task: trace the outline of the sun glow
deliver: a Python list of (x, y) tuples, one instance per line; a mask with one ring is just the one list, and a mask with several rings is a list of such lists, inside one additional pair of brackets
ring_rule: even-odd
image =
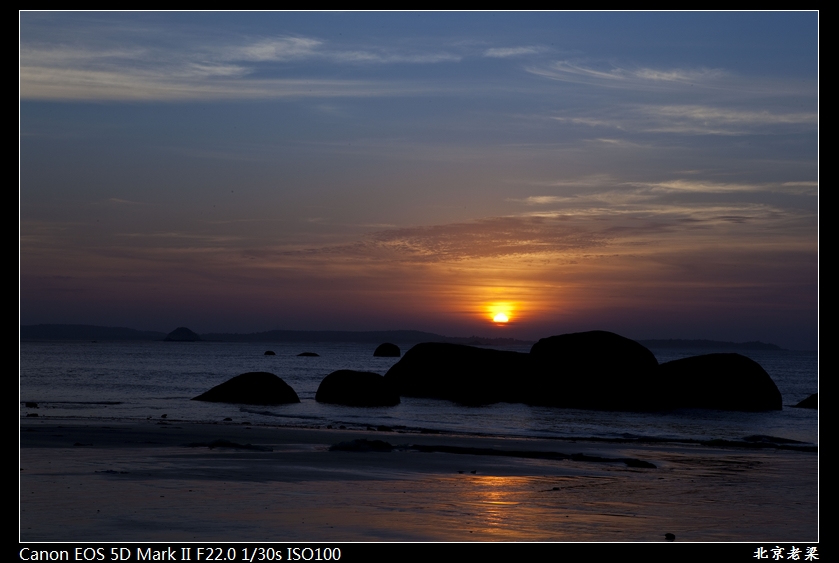
[(487, 304), (485, 310), (494, 325), (504, 325), (510, 323), (515, 309), (514, 303), (509, 302), (494, 302)]

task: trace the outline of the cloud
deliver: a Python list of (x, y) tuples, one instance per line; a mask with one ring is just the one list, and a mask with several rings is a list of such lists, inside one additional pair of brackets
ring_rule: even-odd
[(594, 118), (590, 117), (573, 117), (553, 116), (550, 118), (558, 122), (584, 125), (592, 127), (608, 127), (620, 129), (622, 128), (621, 124), (618, 121)]
[(491, 217), (460, 223), (380, 230), (354, 243), (297, 250), (280, 253), (292, 262), (299, 259), (360, 260), (388, 263), (452, 263), (470, 260), (562, 256), (568, 257), (595, 252), (617, 251), (624, 252), (635, 245), (665, 246), (689, 242), (699, 231), (712, 238), (723, 238), (732, 225), (741, 225), (737, 235), (744, 244), (765, 238), (766, 229), (782, 226), (778, 231), (795, 240), (795, 232), (807, 232), (812, 226), (813, 213), (805, 209), (786, 209), (762, 201), (700, 202), (667, 198), (668, 194), (675, 192), (705, 193), (754, 192), (766, 186), (739, 184), (692, 183), (678, 180), (669, 182), (608, 186), (598, 191), (586, 190), (579, 194), (566, 196), (534, 195), (518, 201), (528, 206), (549, 208), (511, 216)]
[[(20, 99), (47, 100), (173, 101), (227, 99), (269, 99), (291, 97), (384, 96), (428, 91), (430, 87), (387, 82), (295, 77), (284, 63), (305, 61), (336, 65), (357, 64), (429, 64), (460, 61), (460, 55), (438, 51), (412, 51), (378, 48), (353, 48), (331, 47), (324, 41), (312, 37), (282, 36), (218, 45), (195, 43), (167, 47), (146, 37), (111, 37), (103, 30), (103, 38), (88, 38), (86, 44), (66, 46), (22, 41), (20, 51)], [(138, 45), (122, 45), (133, 41)]]
[(602, 235), (588, 232), (582, 227), (569, 225), (560, 217), (545, 217), (513, 216), (485, 218), (469, 222), (383, 230), (369, 235), (356, 243), (288, 252), (287, 255), (301, 257), (336, 256), (365, 257), (376, 260), (431, 263), (454, 262), (471, 259), (492, 258), (581, 250), (605, 245)]
[(687, 192), (713, 194), (718, 194), (738, 192), (743, 193), (749, 192), (756, 193), (784, 192), (795, 193), (814, 193), (811, 188), (814, 187), (812, 182), (761, 183), (730, 183), (693, 180), (676, 179), (660, 182), (630, 182), (625, 185), (649, 188), (654, 191), (669, 192)]
[(531, 46), (523, 47), (491, 48), (484, 51), (484, 56), (494, 58), (504, 58), (520, 56), (524, 55), (537, 54), (544, 51), (544, 48)]
[[(548, 115), (543, 118), (563, 124), (584, 126), (594, 128), (609, 128), (626, 133), (672, 133), (690, 135), (717, 135), (734, 136), (761, 133), (787, 132), (814, 129), (818, 123), (818, 112), (788, 112), (748, 109), (706, 104), (636, 104), (627, 103), (600, 110), (595, 114), (583, 115)], [(618, 142), (617, 139), (601, 139), (602, 142)]]
[(137, 71), (114, 72), (36, 67), (22, 67), (20, 71), (20, 87), (21, 99), (38, 100), (55, 100), (152, 101), (216, 100), (233, 99), (268, 99), (306, 97), (357, 97), (399, 95), (417, 91), (415, 87), (408, 85), (375, 83), (369, 81), (313, 79), (257, 79), (198, 72), (177, 74)]
[(612, 88), (641, 89), (659, 89), (663, 87), (686, 86), (711, 86), (718, 87), (728, 75), (725, 71), (718, 69), (697, 68), (693, 69), (673, 69), (663, 70), (648, 68), (624, 68), (613, 66), (604, 71), (568, 61), (558, 61), (546, 67), (528, 67), (527, 71), (536, 75), (555, 80)]
[(758, 129), (766, 129), (775, 126), (786, 126), (795, 125), (812, 127), (818, 123), (818, 113), (805, 112), (783, 113), (723, 108), (699, 105), (663, 105), (639, 107), (638, 111), (653, 120), (644, 130), (651, 132), (666, 132), (731, 135), (745, 134)]
[(265, 39), (240, 47), (226, 50), (231, 60), (268, 62), (285, 61), (306, 58), (317, 55), (317, 49), (324, 43), (320, 40), (302, 37), (276, 37), (278, 38)]

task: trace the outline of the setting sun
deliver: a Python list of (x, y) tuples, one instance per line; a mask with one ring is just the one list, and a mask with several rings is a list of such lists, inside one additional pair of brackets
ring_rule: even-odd
[(517, 304), (511, 301), (493, 301), (488, 303), (484, 306), (484, 310), (487, 317), (494, 325), (505, 325), (512, 322), (511, 320), (515, 315), (517, 308)]

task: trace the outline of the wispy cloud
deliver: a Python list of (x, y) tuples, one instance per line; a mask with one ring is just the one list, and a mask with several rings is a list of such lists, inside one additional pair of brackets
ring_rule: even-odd
[(303, 37), (276, 37), (278, 38), (262, 39), (240, 47), (224, 49), (219, 55), (228, 57), (233, 60), (266, 62), (271, 61), (285, 61), (312, 57), (318, 55), (318, 48), (323, 45), (322, 41), (316, 39)]
[[(690, 135), (717, 135), (734, 136), (758, 133), (783, 132), (815, 128), (818, 122), (818, 114), (814, 112), (790, 112), (748, 109), (705, 104), (637, 104), (627, 103), (614, 108), (603, 109), (594, 114), (584, 115), (549, 115), (544, 118), (563, 124), (605, 129), (612, 129), (626, 133), (672, 133)], [(606, 143), (610, 139), (601, 139)]]
[(818, 114), (806, 112), (784, 113), (722, 108), (697, 105), (664, 105), (642, 107), (638, 110), (653, 120), (646, 130), (652, 132), (666, 132), (733, 135), (744, 134), (755, 130), (779, 126), (797, 125), (814, 126), (818, 123)]
[(511, 216), (491, 217), (465, 222), (429, 226), (389, 229), (371, 233), (355, 243), (310, 248), (280, 253), (290, 260), (325, 257), (394, 263), (443, 263), (509, 257), (571, 256), (594, 252), (627, 251), (627, 245), (667, 246), (677, 240), (690, 241), (699, 231), (712, 238), (723, 236), (727, 229), (740, 224), (738, 237), (747, 244), (762, 237), (776, 225), (788, 233), (811, 231), (812, 211), (794, 210), (759, 201), (702, 203), (663, 199), (663, 190), (700, 191), (750, 191), (756, 187), (745, 185), (691, 185), (686, 182), (671, 182), (662, 184), (625, 185), (623, 189), (573, 196), (538, 195), (519, 200), (527, 206), (548, 208)]
[(693, 69), (671, 69), (663, 70), (643, 67), (635, 68), (623, 68), (614, 66), (604, 69), (598, 69), (569, 61), (559, 61), (548, 66), (527, 68), (528, 72), (550, 79), (613, 88), (622, 88), (645, 89), (687, 85), (718, 86), (723, 78), (727, 78), (727, 73), (720, 69), (697, 68)]
[(322, 255), (365, 256), (370, 258), (412, 262), (455, 262), (463, 260), (506, 256), (540, 254), (546, 252), (574, 251), (603, 245), (605, 242), (601, 234), (587, 232), (584, 228), (569, 225), (560, 218), (550, 218), (521, 216), (517, 217), (492, 217), (469, 222), (384, 230), (370, 234), (362, 240), (354, 244), (306, 250), (292, 254), (313, 256)]
[(415, 86), (404, 84), (386, 84), (355, 80), (300, 79), (249, 79), (220, 75), (211, 76), (206, 73), (172, 75), (168, 73), (134, 71), (118, 72), (36, 67), (23, 67), (20, 72), (21, 99), (60, 100), (167, 101), (235, 99), (267, 99), (301, 97), (356, 97), (398, 95), (419, 91)]
[(484, 56), (492, 58), (505, 58), (536, 54), (546, 51), (543, 47), (529, 46), (520, 46), (518, 47), (508, 47), (490, 48), (484, 51)]
[(668, 181), (647, 183), (637, 182), (629, 182), (625, 185), (647, 188), (653, 191), (668, 192), (690, 192), (697, 193), (718, 194), (738, 192), (743, 193), (757, 193), (786, 192), (793, 193), (812, 192), (815, 183), (809, 182), (763, 183), (729, 183), (694, 180), (677, 179)]
[(191, 44), (180, 48), (156, 46), (75, 46), (23, 43), (20, 52), (20, 90), (22, 99), (75, 100), (115, 100), (138, 101), (151, 100), (266, 99), (288, 97), (322, 97), (387, 95), (428, 90), (428, 86), (418, 87), (388, 82), (293, 76), (283, 65), (297, 60), (336, 65), (357, 64), (429, 64), (460, 61), (460, 55), (439, 51), (410, 51), (388, 48), (343, 48), (312, 37), (280, 36), (223, 45)]

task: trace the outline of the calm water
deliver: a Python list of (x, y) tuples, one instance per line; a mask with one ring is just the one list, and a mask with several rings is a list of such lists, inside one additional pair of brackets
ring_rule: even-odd
[[(319, 404), (313, 398), (323, 376), (340, 368), (385, 373), (398, 358), (373, 358), (374, 345), (367, 344), (99, 342), (26, 342), (20, 346), (20, 400), (39, 402), (39, 410), (21, 407), (21, 416), (37, 411), (39, 416), (108, 419), (155, 419), (166, 413), (168, 420), (217, 421), (230, 416), (234, 421), (314, 427), (347, 425), (348, 429), (382, 425), (412, 430), (427, 429), (482, 434), (551, 437), (602, 437), (644, 436), (672, 439), (738, 439), (757, 433), (818, 444), (818, 411), (790, 407), (818, 389), (818, 358), (815, 352), (781, 351), (739, 351), (763, 365), (782, 393), (784, 410), (764, 413), (740, 413), (696, 409), (661, 413), (620, 413), (501, 404), (479, 407), (463, 407), (447, 401), (405, 398), (395, 407), (364, 408)], [(253, 408), (188, 400), (235, 375), (250, 371), (269, 371), (283, 378), (299, 394), (301, 404)], [(660, 362), (711, 351), (652, 349)], [(321, 357), (297, 357), (303, 351), (317, 352)], [(527, 352), (530, 346), (508, 348)], [(277, 356), (263, 355), (270, 348)], [(404, 353), (410, 346), (400, 345)]]

